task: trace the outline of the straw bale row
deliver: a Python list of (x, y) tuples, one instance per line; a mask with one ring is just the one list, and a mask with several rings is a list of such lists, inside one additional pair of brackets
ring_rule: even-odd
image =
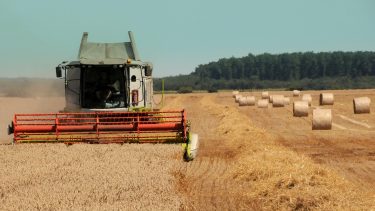
[[(283, 107), (290, 104), (290, 98), (283, 95), (271, 95), (266, 91), (261, 93), (261, 98), (256, 102), (256, 98), (253, 96), (249, 96), (243, 97), (237, 90), (232, 92), (234, 99), (235, 97), (235, 102), (239, 103), (239, 106), (253, 106), (256, 104), (258, 108), (268, 108), (268, 104), (271, 103), (273, 107)], [(330, 130), (332, 127), (332, 109), (325, 109), (319, 108), (313, 110), (312, 115), (312, 130)], [(311, 94), (303, 94), (301, 100), (293, 102), (293, 117), (307, 117), (309, 114), (309, 108), (312, 103), (312, 98)], [(371, 99), (367, 97), (359, 97), (353, 99), (353, 109), (355, 114), (370, 113), (370, 109)], [(319, 105), (323, 106), (326, 105), (334, 105), (334, 93), (321, 93), (319, 97)], [(302, 93), (298, 90), (293, 90), (293, 96), (296, 97)]]

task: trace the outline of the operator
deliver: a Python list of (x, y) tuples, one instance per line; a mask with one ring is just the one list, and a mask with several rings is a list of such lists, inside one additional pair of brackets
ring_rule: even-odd
[(107, 101), (109, 101), (112, 96), (120, 94), (120, 84), (119, 80), (115, 80), (112, 84), (110, 81), (114, 81), (108, 77), (108, 72), (104, 71), (101, 71), (100, 73), (100, 77), (98, 85), (97, 84), (96, 94), (97, 100), (98, 98), (100, 102), (99, 103), (101, 107), (105, 108), (107, 103)]

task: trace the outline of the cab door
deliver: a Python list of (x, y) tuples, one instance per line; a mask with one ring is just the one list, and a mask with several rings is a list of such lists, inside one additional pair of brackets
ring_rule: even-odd
[(80, 81), (81, 75), (81, 69), (78, 67), (71, 67), (67, 69), (65, 87), (65, 92), (66, 106), (65, 110), (73, 111), (75, 110), (79, 110), (81, 107), (81, 98), (80, 100), (81, 92), (81, 79)]
[(144, 94), (144, 89), (142, 77), (141, 71), (142, 72), (140, 67), (129, 67), (129, 82), (130, 102), (130, 107), (145, 107)]

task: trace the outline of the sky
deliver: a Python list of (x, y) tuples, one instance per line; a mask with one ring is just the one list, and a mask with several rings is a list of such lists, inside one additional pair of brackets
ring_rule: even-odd
[(295, 52), (350, 51), (375, 51), (375, 1), (371, 0), (236, 0), (229, 1), (211, 0), (131, 0), (66, 0), (62, 1), (46, 0), (0, 0), (0, 77), (32, 77), (51, 78), (55, 77), (55, 67), (62, 61), (76, 60), (83, 31), (89, 33), (88, 40), (94, 42), (120, 42), (129, 41), (127, 31), (133, 31), (141, 60), (153, 62), (154, 67), (153, 76), (158, 77), (192, 73), (198, 65), (228, 57), (242, 57), (250, 54)]

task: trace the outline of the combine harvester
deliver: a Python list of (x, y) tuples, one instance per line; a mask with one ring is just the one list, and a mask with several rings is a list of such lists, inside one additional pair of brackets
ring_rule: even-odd
[(169, 111), (159, 111), (153, 109), (153, 90), (152, 71), (153, 67), (151, 63), (141, 61), (136, 46), (132, 32), (129, 32), (130, 42), (116, 43), (95, 43), (87, 41), (88, 33), (83, 33), (79, 52), (78, 61), (64, 62), (56, 67), (56, 77), (64, 79), (66, 105), (63, 111), (58, 113), (40, 114), (15, 114), (14, 118), (8, 129), (8, 134), (14, 134), (13, 143), (63, 143), (67, 144), (82, 143), (95, 143), (99, 144), (118, 143), (182, 143), (184, 148), (184, 159), (188, 161), (192, 160), (196, 157), (198, 148), (198, 135), (190, 132), (190, 125), (186, 118), (185, 110)]

